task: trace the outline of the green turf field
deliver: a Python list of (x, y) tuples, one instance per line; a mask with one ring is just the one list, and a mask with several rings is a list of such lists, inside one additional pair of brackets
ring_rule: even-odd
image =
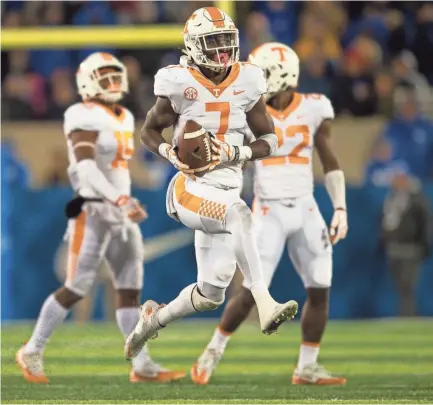
[[(66, 325), (55, 334), (46, 352), (46, 371), (51, 380), (49, 386), (26, 385), (14, 361), (14, 352), (29, 335), (31, 325), (2, 326), (2, 403), (254, 403), (433, 403), (433, 319), (411, 321), (335, 322), (329, 324), (321, 352), (321, 362), (332, 371), (349, 377), (346, 387), (321, 387), (291, 386), (290, 377), (296, 361), (299, 342), (299, 323), (284, 325), (278, 335), (266, 337), (260, 334), (256, 325), (246, 324), (232, 340), (209, 386), (195, 386), (188, 377), (179, 382), (164, 385), (151, 383), (131, 385), (128, 381), (129, 364), (123, 359), (122, 339), (114, 324), (94, 324), (87, 326)], [(162, 332), (160, 338), (149, 345), (155, 359), (168, 367), (188, 370), (210, 338), (216, 322), (197, 322), (176, 323)]]

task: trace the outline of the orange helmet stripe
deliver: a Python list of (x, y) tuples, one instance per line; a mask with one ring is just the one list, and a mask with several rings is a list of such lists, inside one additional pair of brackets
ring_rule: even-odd
[(214, 25), (216, 27), (220, 28), (224, 26), (224, 17), (220, 10), (218, 8), (214, 7), (206, 7), (205, 9), (209, 14), (210, 18)]
[(103, 52), (100, 53), (102, 58), (106, 61), (110, 61), (113, 60), (113, 56), (111, 54)]

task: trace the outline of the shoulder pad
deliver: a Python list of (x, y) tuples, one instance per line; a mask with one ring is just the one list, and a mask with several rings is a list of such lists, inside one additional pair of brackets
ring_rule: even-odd
[(76, 103), (67, 109), (64, 114), (64, 132), (66, 136), (70, 134), (73, 130), (93, 131), (101, 131), (101, 123), (100, 114), (97, 112), (100, 110), (91, 104), (83, 103)]

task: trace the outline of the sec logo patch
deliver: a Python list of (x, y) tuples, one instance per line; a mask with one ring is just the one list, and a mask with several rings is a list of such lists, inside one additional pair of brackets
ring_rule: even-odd
[(197, 90), (196, 89), (192, 87), (189, 87), (185, 89), (184, 94), (185, 98), (189, 100), (194, 100), (197, 98), (198, 94)]

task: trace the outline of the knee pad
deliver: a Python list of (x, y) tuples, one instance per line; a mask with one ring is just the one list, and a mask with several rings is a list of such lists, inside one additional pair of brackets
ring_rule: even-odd
[(143, 275), (144, 271), (143, 266), (143, 262), (140, 260), (135, 260), (131, 259), (125, 263), (122, 268), (119, 272), (114, 273), (114, 279), (113, 284), (116, 290), (121, 289), (128, 289), (141, 290), (143, 286)]
[(134, 260), (142, 262), (144, 261), (144, 249), (142, 235), (140, 229), (136, 223), (128, 231), (128, 247), (129, 257)]
[(96, 279), (99, 268), (98, 264), (98, 268), (81, 266), (78, 267), (74, 276), (67, 279), (64, 285), (68, 289), (74, 293), (82, 297), (86, 296), (91, 290)]
[(109, 260), (114, 277), (114, 287), (117, 289), (141, 289), (143, 285), (143, 272), (144, 250), (141, 234), (138, 227), (135, 225), (128, 230), (128, 238), (126, 243), (119, 245), (123, 247), (120, 252), (114, 251), (118, 253), (108, 252)]
[(184, 295), (188, 296), (191, 300), (192, 304), (197, 312), (202, 312), (210, 310), (215, 310), (224, 302), (224, 298), (220, 301), (215, 301), (211, 299), (207, 298), (199, 293), (197, 287), (196, 283), (190, 285), (183, 290), (180, 295)]
[(224, 302), (225, 298), (225, 294), (226, 288), (224, 288), (218, 287), (206, 282), (202, 281), (198, 281), (197, 284), (198, 288), (202, 295), (214, 301), (215, 302)]
[(252, 231), (253, 227), (253, 222), (252, 213), (248, 206), (244, 203), (236, 203), (229, 207), (226, 216), (226, 229), (230, 232), (241, 229), (245, 231)]
[(326, 254), (313, 259), (309, 265), (309, 276), (307, 284), (306, 282), (306, 287), (313, 288), (322, 288), (320, 289), (330, 288), (332, 281), (332, 255)]

